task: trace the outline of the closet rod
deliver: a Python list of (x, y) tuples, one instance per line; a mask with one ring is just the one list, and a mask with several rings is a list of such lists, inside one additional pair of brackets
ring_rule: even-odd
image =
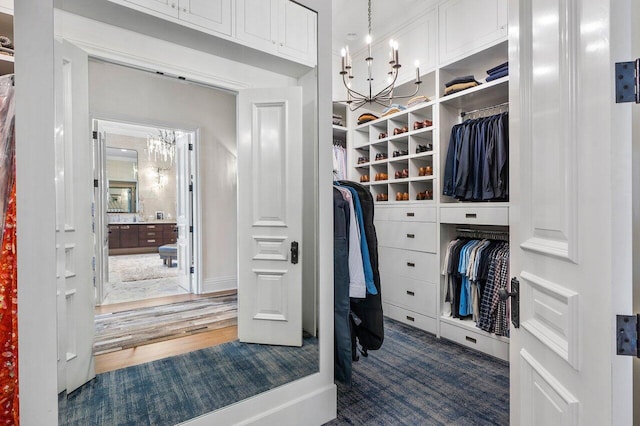
[(481, 108), (474, 110), (460, 113), (461, 117), (466, 117), (464, 116), (474, 114), (476, 113), (490, 110), (510, 105), (508, 101), (503, 103), (487, 107)]
[(473, 238), (500, 239), (498, 240), (509, 241), (509, 231), (487, 230), (482, 230), (466, 228), (457, 228), (456, 233), (460, 236), (465, 236)]

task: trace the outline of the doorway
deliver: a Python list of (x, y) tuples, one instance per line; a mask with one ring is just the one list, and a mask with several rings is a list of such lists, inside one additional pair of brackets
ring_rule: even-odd
[(93, 120), (96, 131), (94, 173), (97, 182), (95, 213), (97, 217), (96, 238), (96, 257), (100, 260), (96, 264), (97, 305), (106, 305), (194, 293), (200, 288), (194, 277), (196, 251), (193, 242), (193, 189), (196, 179), (192, 165), (196, 161), (193, 147), (196, 142), (196, 132), (134, 124), (119, 121)]

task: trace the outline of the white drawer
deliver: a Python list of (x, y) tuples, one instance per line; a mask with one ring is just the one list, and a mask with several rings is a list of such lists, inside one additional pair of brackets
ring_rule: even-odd
[(386, 247), (379, 247), (378, 255), (380, 273), (391, 277), (400, 276), (418, 280), (425, 280), (434, 283), (439, 283), (439, 272), (437, 258), (436, 254)]
[(434, 334), (436, 334), (437, 323), (435, 318), (428, 317), (396, 306), (388, 303), (383, 303), (383, 311), (385, 316), (428, 332)]
[(419, 206), (413, 207), (385, 207), (387, 206), (375, 210), (375, 221), (385, 221), (389, 220), (396, 221), (419, 222), (436, 222), (436, 207), (423, 207)]
[(463, 224), (491, 225), (508, 226), (509, 222), (509, 212), (507, 206), (468, 206), (463, 207), (455, 206), (440, 206), (440, 223)]
[(379, 246), (383, 246), (436, 253), (436, 224), (423, 222), (404, 222), (388, 221), (386, 222), (379, 222), (376, 227)]
[(451, 321), (461, 321), (460, 326), (454, 325), (444, 318), (440, 325), (440, 333), (441, 337), (490, 355), (505, 360), (509, 360), (509, 346), (508, 339), (495, 336), (474, 327), (476, 325), (472, 322), (468, 323), (455, 319)]
[(436, 285), (425, 281), (419, 281), (404, 277), (401, 277), (380, 273), (381, 282), (382, 296), (384, 302), (396, 305), (427, 316), (435, 317), (437, 304)]

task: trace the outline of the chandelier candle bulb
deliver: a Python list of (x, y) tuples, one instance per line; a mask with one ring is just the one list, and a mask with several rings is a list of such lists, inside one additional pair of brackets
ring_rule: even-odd
[[(390, 51), (389, 52), (389, 61), (390, 69), (387, 76), (388, 84), (380, 91), (374, 93), (373, 86), (374, 76), (372, 48), (371, 9), (372, 0), (368, 0), (369, 11), (368, 22), (369, 29), (366, 39), (368, 56), (365, 60), (367, 65), (366, 76), (366, 83), (368, 83), (368, 89), (361, 92), (352, 89), (350, 80), (353, 79), (352, 60), (348, 45), (341, 51), (342, 59), (342, 69), (339, 74), (342, 76), (343, 83), (347, 91), (347, 102), (351, 111), (353, 111), (367, 104), (377, 104), (386, 107), (392, 105), (394, 100), (414, 97), (418, 92), (421, 83), (419, 65), (416, 60), (416, 75), (415, 88), (412, 92), (402, 95), (397, 95), (394, 91), (396, 82), (400, 68), (398, 42), (392, 39), (389, 40)], [(383, 76), (381, 81), (385, 81)]]

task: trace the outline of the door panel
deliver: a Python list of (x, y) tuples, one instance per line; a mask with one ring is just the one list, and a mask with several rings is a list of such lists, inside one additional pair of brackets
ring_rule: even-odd
[(308, 9), (291, 1), (285, 0), (279, 0), (279, 8), (278, 21), (279, 37), (278, 51), (282, 54), (296, 59), (300, 61), (315, 64), (316, 60), (317, 43), (316, 38), (316, 24), (317, 18), (315, 13)]
[(301, 262), (292, 263), (289, 248), (294, 241), (302, 248), (302, 200), (301, 170), (302, 153), (301, 88), (290, 88), (242, 90), (238, 98), (238, 132), (239, 136), (238, 157), (238, 311), (238, 334), (240, 341), (245, 342), (298, 346), (302, 344), (302, 278)]
[(71, 392), (95, 376), (93, 355), (94, 313), (94, 300), (95, 296), (93, 262), (94, 249), (92, 228), (93, 194), (92, 143), (88, 110), (88, 57), (86, 53), (68, 42), (56, 45), (56, 71), (61, 77), (57, 80), (62, 84), (57, 94), (57, 110), (58, 122), (62, 124), (61, 141), (56, 147), (56, 156), (61, 162), (64, 178), (57, 185), (59, 204), (56, 208), (62, 208), (65, 213), (56, 215), (63, 219), (58, 230), (59, 271), (64, 279), (64, 288), (59, 288), (60, 305), (65, 305), (58, 311), (60, 348), (59, 363), (64, 363), (64, 367), (59, 367), (59, 389)]
[(619, 115), (621, 108), (614, 103), (612, 51), (622, 46), (613, 35), (621, 17), (613, 11), (630, 5), (617, 2), (603, 3), (596, 0), (541, 0), (509, 3), (510, 51), (510, 193), (511, 272), (520, 282), (520, 328), (512, 328), (510, 341), (511, 423), (523, 425), (630, 424), (631, 404), (620, 404), (631, 392), (630, 362), (615, 357), (615, 308), (631, 298), (631, 240), (628, 235), (631, 227), (631, 210), (627, 194), (631, 193), (631, 165), (629, 158), (631, 121)]

